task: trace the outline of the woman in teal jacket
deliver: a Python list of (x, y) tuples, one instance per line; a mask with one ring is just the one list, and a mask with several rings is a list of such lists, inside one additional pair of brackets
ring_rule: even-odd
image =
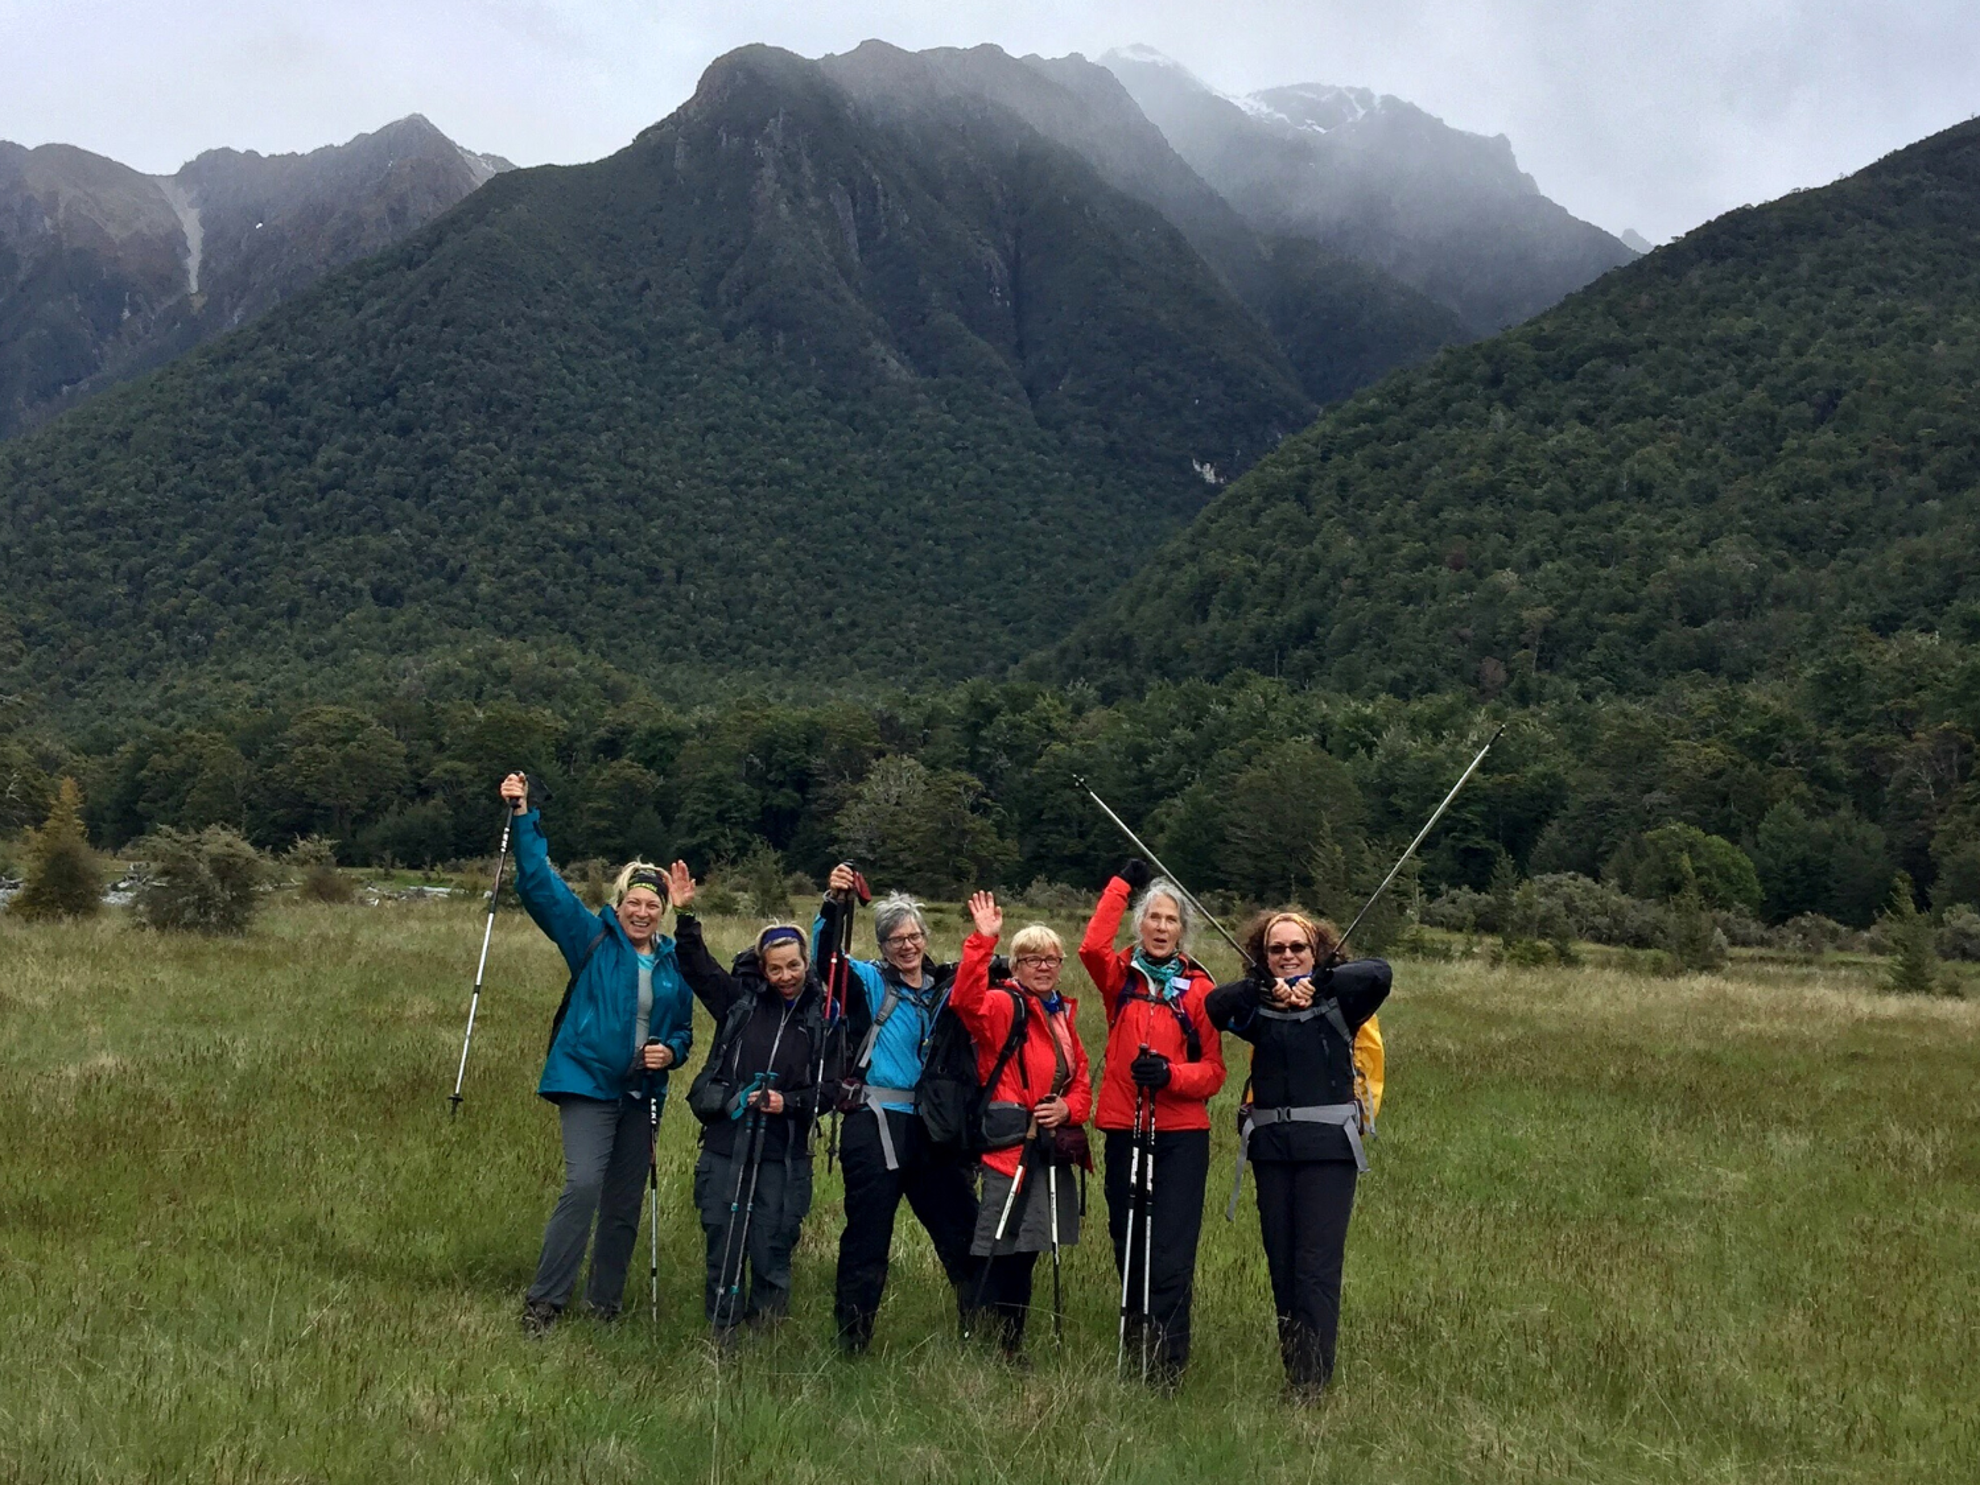
[(540, 1336), (554, 1324), (572, 1294), (588, 1242), (593, 1250), (587, 1301), (606, 1320), (617, 1315), (637, 1234), (654, 1135), (670, 1069), (685, 1060), (691, 1044), (691, 996), (677, 966), (673, 941), (658, 931), (667, 903), (665, 874), (649, 863), (631, 862), (616, 879), (613, 905), (593, 914), (553, 870), (537, 813), (529, 808), (525, 777), (511, 773), (500, 788), (515, 813), (516, 891), (527, 913), (558, 947), (571, 971), (570, 988), (554, 1027), (537, 1092), (559, 1106), (566, 1175), (564, 1188), (548, 1225), (537, 1271), (524, 1303), (525, 1331)]

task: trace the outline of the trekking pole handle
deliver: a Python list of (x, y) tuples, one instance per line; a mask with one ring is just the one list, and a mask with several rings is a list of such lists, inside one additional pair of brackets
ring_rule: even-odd
[(1214, 915), (1210, 914), (1189, 890), (1136, 833), (1090, 786), (1082, 775), (1074, 775), (1072, 779), (1075, 786), (1083, 790), (1139, 851), (1169, 881), (1174, 884), (1193, 910), (1213, 927), (1233, 949), (1247, 968), (1252, 968), (1252, 960), (1235, 938)]

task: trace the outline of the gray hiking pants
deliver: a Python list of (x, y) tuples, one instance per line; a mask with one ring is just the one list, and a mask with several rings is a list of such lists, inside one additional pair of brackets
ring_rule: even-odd
[(629, 1262), (636, 1241), (648, 1172), (650, 1119), (646, 1101), (628, 1096), (608, 1102), (566, 1095), (558, 1101), (567, 1181), (547, 1226), (537, 1272), (526, 1297), (563, 1309), (573, 1292), (588, 1241), (597, 1225), (586, 1301), (602, 1315), (615, 1316), (621, 1305)]

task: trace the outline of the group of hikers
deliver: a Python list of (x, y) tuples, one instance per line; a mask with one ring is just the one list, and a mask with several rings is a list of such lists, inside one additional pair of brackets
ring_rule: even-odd
[(962, 1335), (983, 1334), (1020, 1364), (1037, 1258), (1078, 1242), (1094, 1124), (1121, 1300), (1120, 1347), (1152, 1384), (1174, 1387), (1189, 1359), (1193, 1278), (1210, 1161), (1209, 1101), (1226, 1084), (1223, 1032), (1252, 1044), (1252, 1067), (1239, 1118), (1238, 1182), (1251, 1167), (1290, 1395), (1313, 1400), (1333, 1374), (1345, 1238), (1374, 1109), (1354, 1048), (1390, 989), (1390, 967), (1376, 959), (1335, 963), (1333, 926), (1293, 909), (1261, 914), (1242, 936), (1249, 972), (1220, 986), (1189, 952), (1195, 912), (1189, 893), (1130, 858), (1103, 889), (1077, 953), (1104, 1005), (1108, 1032), (1096, 1090), (1073, 999), (1059, 991), (1066, 950), (1052, 928), (1032, 923), (1004, 942), (1004, 916), (991, 892), (974, 893), (959, 962), (936, 963), (922, 906), (899, 892), (871, 906), (879, 960), (851, 958), (851, 919), (866, 887), (851, 865), (836, 866), (813, 928), (774, 922), (726, 970), (711, 953), (694, 910), (698, 888), (686, 865), (627, 864), (601, 910), (588, 909), (556, 871), (523, 775), (511, 774), (500, 788), (514, 815), (517, 896), (571, 967), (537, 1091), (559, 1107), (566, 1175), (523, 1308), (524, 1329), (542, 1335), (570, 1303), (589, 1246), (588, 1306), (607, 1319), (620, 1311), (646, 1189), (658, 1179), (653, 1145), (669, 1076), (690, 1051), (692, 996), (715, 1021), (714, 1041), (686, 1099), (702, 1127), (692, 1195), (706, 1238), (705, 1314), (719, 1337), (781, 1321), (790, 1307), (792, 1254), (811, 1201), (820, 1123), (832, 1113), (845, 1194), (834, 1291), (838, 1344), (852, 1355), (871, 1346), (886, 1284), (896, 1215), (903, 1199), (927, 1232), (954, 1292)]

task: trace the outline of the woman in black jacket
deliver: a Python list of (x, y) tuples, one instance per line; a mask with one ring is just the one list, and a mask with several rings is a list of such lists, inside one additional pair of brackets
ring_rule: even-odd
[(791, 1288), (791, 1257), (812, 1197), (810, 1130), (817, 1111), (820, 1073), (831, 1079), (838, 1071), (821, 1067), (826, 1042), (821, 987), (811, 970), (805, 933), (794, 924), (770, 924), (725, 972), (707, 949), (698, 919), (689, 910), (697, 888), (684, 862), (675, 862), (667, 877), (676, 914), (675, 945), (682, 976), (717, 1024), (715, 1039), (687, 1099), (703, 1126), (693, 1192), (707, 1241), (706, 1314), (719, 1339), (741, 1324), (772, 1326), (787, 1315)]
[(1246, 1098), (1240, 1108), (1239, 1183), (1247, 1158), (1254, 1164), (1259, 1216), (1275, 1301), (1281, 1352), (1293, 1398), (1311, 1402), (1324, 1390), (1334, 1368), (1345, 1243), (1358, 1173), (1366, 1168), (1362, 1139), (1371, 1118), (1358, 1094), (1353, 1036), (1388, 996), (1391, 967), (1373, 958), (1326, 967), (1339, 937), (1332, 925), (1290, 910), (1262, 915), (1247, 930), (1245, 949), (1253, 973), (1212, 991), (1205, 1006), (1211, 1023), (1253, 1044), (1253, 1056)]

